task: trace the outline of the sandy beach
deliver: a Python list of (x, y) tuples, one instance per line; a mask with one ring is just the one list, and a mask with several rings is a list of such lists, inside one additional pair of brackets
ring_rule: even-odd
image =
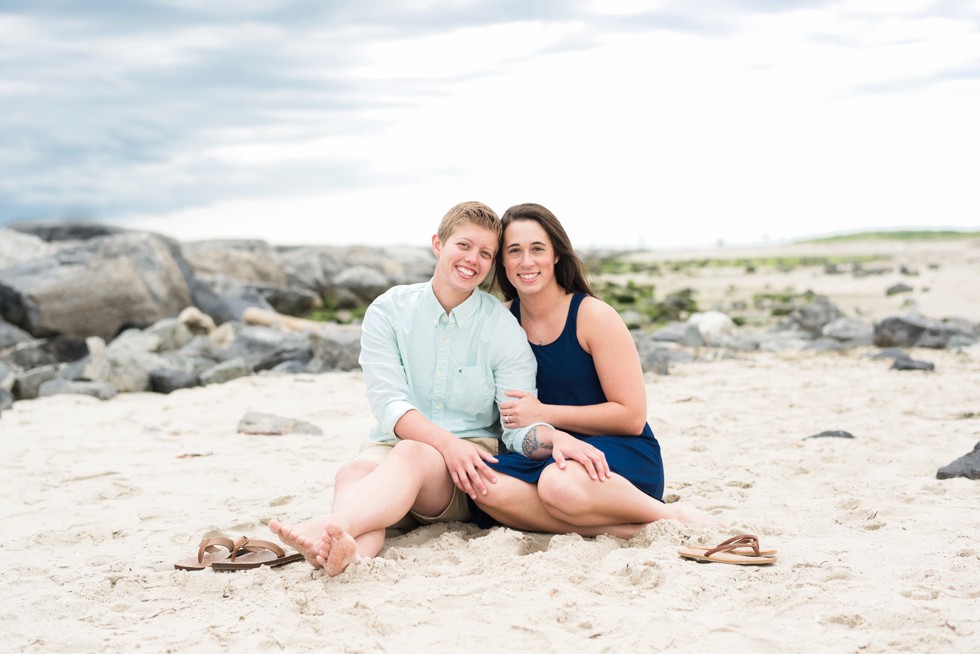
[[(498, 651), (977, 652), (980, 646), (980, 481), (935, 478), (937, 469), (972, 450), (980, 438), (980, 344), (958, 350), (911, 350), (912, 357), (934, 362), (935, 372), (889, 370), (890, 360), (871, 359), (872, 347), (840, 353), (757, 352), (675, 365), (667, 376), (647, 375), (648, 417), (664, 451), (668, 501), (685, 500), (732, 523), (728, 530), (660, 522), (630, 540), (543, 535), (457, 524), (431, 526), (389, 539), (381, 555), (332, 579), (303, 563), (231, 573), (175, 571), (173, 562), (194, 555), (202, 537), (221, 534), (270, 538), (269, 519), (301, 520), (323, 513), (330, 504), (334, 472), (355, 453), (371, 423), (360, 372), (286, 376), (260, 375), (165, 395), (129, 392), (105, 402), (87, 396), (58, 396), (18, 402), (0, 416), (0, 441), (4, 450), (0, 553), (0, 626), (10, 652), (331, 651), (343, 652)], [(884, 297), (889, 275), (860, 280), (803, 269), (789, 272), (717, 273), (658, 280), (658, 292), (686, 285), (723, 295), (790, 286), (826, 294), (850, 315), (871, 318), (901, 312), (908, 297), (930, 319), (957, 316), (980, 322), (980, 247), (969, 241), (918, 246), (886, 244), (919, 270), (911, 295)], [(677, 556), (679, 546), (714, 543), (744, 532), (758, 534), (764, 547), (778, 549), (778, 563), (766, 567), (701, 564)], [(250, 410), (310, 421), (325, 433), (314, 435), (258, 436), (237, 433), (238, 421)], [(826, 430), (847, 430), (854, 438), (805, 438)]]

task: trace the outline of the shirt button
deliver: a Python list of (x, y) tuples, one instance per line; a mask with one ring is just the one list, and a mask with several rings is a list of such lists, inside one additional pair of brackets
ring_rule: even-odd
[(443, 377), (445, 373), (445, 372), (441, 370), (437, 372), (437, 376), (439, 377)]
[(435, 406), (436, 409), (442, 409), (442, 404), (440, 403), (436, 403)]

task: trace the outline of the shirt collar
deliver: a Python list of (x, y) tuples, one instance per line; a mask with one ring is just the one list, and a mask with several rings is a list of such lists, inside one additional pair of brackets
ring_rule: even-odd
[[(465, 325), (469, 319), (475, 315), (481, 303), (480, 290), (476, 289), (466, 300), (451, 311), (448, 317), (448, 322), (454, 322), (459, 326)], [(426, 290), (424, 294), (426, 306), (426, 313), (431, 317), (433, 325), (437, 325), (445, 314), (444, 310), (435, 295), (430, 281), (426, 285)]]

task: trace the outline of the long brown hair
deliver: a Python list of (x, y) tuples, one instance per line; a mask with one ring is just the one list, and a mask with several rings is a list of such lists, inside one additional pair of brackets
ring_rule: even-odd
[(501, 243), (497, 250), (493, 283), (499, 284), (503, 297), (508, 301), (514, 299), (517, 295), (516, 289), (507, 278), (503, 263), (504, 247), (503, 239), (507, 227), (513, 222), (519, 220), (528, 220), (537, 222), (547, 232), (558, 260), (555, 266), (555, 277), (558, 284), (567, 292), (594, 295), (588, 280), (586, 268), (583, 262), (573, 249), (567, 234), (556, 216), (541, 204), (526, 203), (513, 206), (506, 210), (501, 219), (502, 226)]

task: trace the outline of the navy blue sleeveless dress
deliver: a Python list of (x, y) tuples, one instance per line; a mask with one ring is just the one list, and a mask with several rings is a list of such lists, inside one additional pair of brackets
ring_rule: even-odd
[[(544, 404), (584, 406), (605, 403), (606, 399), (591, 355), (582, 349), (577, 337), (577, 317), (579, 308), (586, 295), (580, 293), (573, 296), (564, 328), (557, 340), (550, 344), (541, 346), (530, 343), (538, 363), (536, 380), (539, 400)], [(642, 491), (663, 502), (664, 472), (659, 444), (649, 425), (645, 424), (640, 435), (598, 435), (590, 436), (563, 430), (603, 451), (611, 471), (625, 478)], [(487, 465), (500, 473), (536, 484), (542, 471), (556, 460), (552, 457), (542, 460), (530, 459), (520, 452), (506, 452), (497, 456), (499, 463)], [(515, 298), (510, 309), (520, 323), (520, 300)]]

